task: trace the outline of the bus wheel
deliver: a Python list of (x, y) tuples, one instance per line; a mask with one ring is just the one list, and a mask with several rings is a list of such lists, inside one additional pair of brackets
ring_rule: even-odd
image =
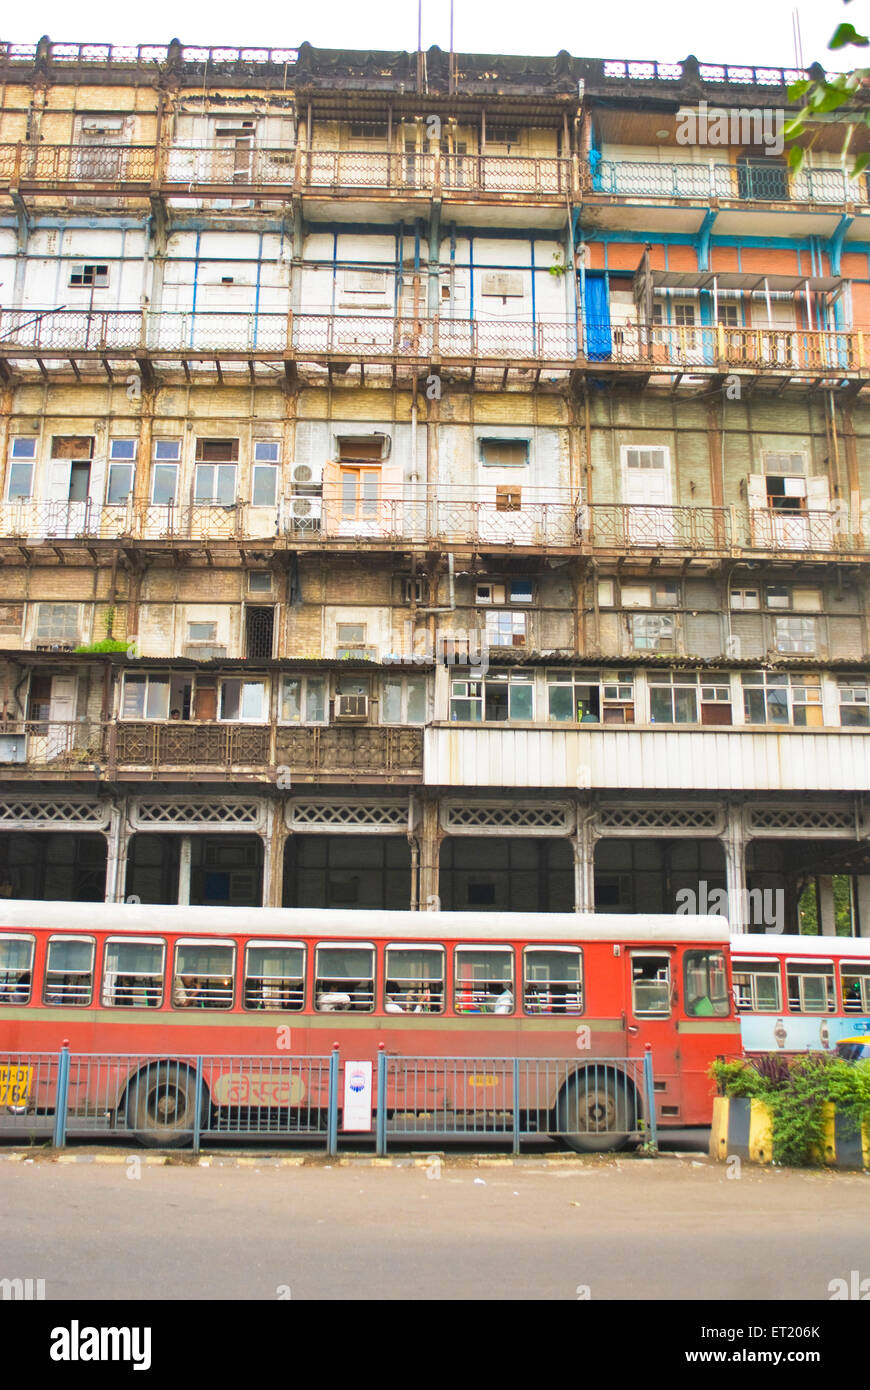
[[(194, 1125), (196, 1090), (196, 1076), (188, 1069), (177, 1064), (163, 1063), (149, 1067), (131, 1080), (127, 1089), (125, 1112), (127, 1125), (141, 1144), (151, 1147), (181, 1147), (191, 1142)], [(203, 1088), (200, 1119), (202, 1123), (206, 1119), (208, 1102)]]
[(573, 1151), (596, 1153), (623, 1149), (627, 1145), (632, 1127), (630, 1117), (631, 1107), (624, 1080), (613, 1075), (599, 1075), (599, 1069), (595, 1068), (586, 1073), (581, 1072), (566, 1084), (558, 1099), (555, 1113), (556, 1133)]

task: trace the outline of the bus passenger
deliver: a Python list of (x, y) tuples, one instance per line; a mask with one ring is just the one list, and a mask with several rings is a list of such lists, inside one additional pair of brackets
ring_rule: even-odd
[(190, 975), (186, 975), (177, 977), (173, 993), (173, 1005), (178, 1008), (193, 1007), (201, 1004), (202, 994), (198, 986), (198, 979)]
[(336, 990), (334, 982), (323, 981), (323, 986), (317, 996), (316, 1005), (318, 1011), (329, 1012), (350, 1010), (351, 1006), (351, 994)]
[(493, 1014), (510, 1014), (513, 1010), (513, 992), (508, 982), (497, 983), (492, 988), (499, 991), (492, 1007)]

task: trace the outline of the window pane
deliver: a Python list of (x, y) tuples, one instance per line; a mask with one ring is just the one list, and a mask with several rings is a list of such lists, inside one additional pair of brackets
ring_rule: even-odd
[(510, 718), (520, 720), (531, 720), (533, 716), (533, 687), (531, 683), (520, 683), (512, 682), (510, 686)]
[(674, 691), (675, 699), (675, 707), (676, 723), (692, 723), (697, 722), (697, 692), (693, 690), (678, 688)]
[(668, 1015), (670, 1011), (670, 957), (661, 955), (638, 955), (632, 957), (632, 990), (634, 1015), (639, 1017)]
[(177, 473), (177, 468), (172, 465), (161, 464), (156, 466), (153, 471), (152, 501), (154, 505), (170, 505), (175, 502)]
[(242, 690), (241, 719), (259, 720), (263, 718), (265, 699), (265, 685), (260, 682), (245, 682)]
[(227, 680), (222, 683), (221, 690), (220, 718), (228, 720), (235, 720), (239, 718), (241, 690), (241, 682), (237, 680)]
[(277, 468), (269, 465), (254, 466), (253, 475), (252, 504), (256, 506), (272, 506), (276, 505), (278, 472)]
[(169, 679), (162, 677), (149, 677), (145, 709), (146, 717), (152, 719), (166, 719), (169, 712)]
[(281, 710), (281, 720), (300, 723), (301, 717), (301, 705), (302, 683), (300, 679), (294, 678), (285, 678), (282, 685)]
[(321, 678), (308, 678), (307, 685), (305, 707), (305, 717), (307, 722), (316, 723), (321, 723), (325, 721), (326, 699), (325, 681)]
[(163, 999), (164, 944), (160, 943), (128, 942), (111, 942), (107, 942), (102, 987), (102, 1004), (107, 1007), (158, 1007)]
[(426, 692), (426, 683), (424, 677), (409, 677), (406, 682), (407, 698), (407, 723), (412, 724), (425, 722)]
[(113, 439), (110, 444), (110, 458), (114, 460), (135, 460), (136, 456), (137, 441), (134, 439)]
[(684, 970), (685, 976), (685, 1010), (688, 1015), (696, 1017), (727, 1016), (731, 1011), (727, 987), (727, 978), (724, 953), (720, 951), (694, 951), (686, 953)]
[(672, 696), (672, 691), (669, 687), (651, 687), (650, 692), (650, 710), (651, 722), (673, 723)]
[(576, 948), (560, 950), (527, 948), (524, 958), (525, 983), (524, 988), (524, 1011), (529, 1014), (582, 1013), (581, 962), (580, 951)]
[(369, 1012), (374, 1006), (374, 948), (342, 945), (338, 946), (320, 946), (316, 947), (315, 985), (317, 1010), (326, 1012), (352, 1010)]
[(177, 945), (172, 1003), (175, 1008), (231, 1008), (233, 1003), (234, 950), (231, 946), (199, 945)]
[(382, 706), (382, 720), (386, 723), (399, 723), (401, 719), (401, 679), (385, 681), (383, 689)]
[(124, 678), (123, 696), (121, 710), (121, 719), (143, 718), (145, 711), (146, 687), (146, 676), (128, 676)]
[(29, 1003), (32, 985), (32, 970), (34, 947), (34, 941), (20, 938), (0, 937), (0, 1004)]
[(213, 465), (199, 465), (195, 470), (194, 503), (201, 504), (210, 502), (213, 498), (215, 478), (214, 480), (215, 469)]
[(514, 1008), (513, 985), (513, 952), (506, 948), (489, 949), (473, 947), (457, 949), (455, 955), (455, 1007), (457, 1012), (512, 1013)]
[(108, 471), (107, 504), (112, 505), (124, 505), (133, 489), (133, 466), (129, 464), (111, 464)]
[(9, 470), (9, 476), (8, 497), (10, 501), (30, 498), (31, 491), (32, 464), (26, 463), (11, 463)]
[(44, 983), (44, 1003), (86, 1006), (91, 1003), (93, 982), (94, 941), (90, 940), (62, 940), (55, 938), (49, 942)]
[(444, 1006), (444, 977), (445, 953), (441, 948), (431, 949), (388, 947), (386, 951), (385, 968), (385, 1012), (441, 1013)]
[(573, 721), (575, 717), (573, 706), (574, 700), (572, 685), (556, 686), (550, 685), (549, 690), (549, 718), (554, 721), (569, 722)]
[(264, 1009), (280, 1011), (299, 1011), (304, 1005), (305, 952), (303, 947), (270, 945), (266, 946), (248, 946), (246, 954), (244, 1002), (247, 1009)]

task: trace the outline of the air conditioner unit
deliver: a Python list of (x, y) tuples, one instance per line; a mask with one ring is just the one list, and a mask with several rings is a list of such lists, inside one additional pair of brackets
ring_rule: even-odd
[(323, 465), (310, 463), (294, 463), (291, 468), (291, 479), (293, 487), (306, 488), (320, 487), (322, 485)]
[(290, 516), (292, 528), (297, 531), (319, 531), (321, 526), (322, 506), (322, 499), (318, 497), (300, 496), (295, 496), (289, 499)]
[(337, 695), (335, 701), (335, 710), (334, 715), (335, 719), (364, 719), (368, 717), (368, 711), (369, 697), (364, 695)]
[(228, 654), (227, 647), (205, 642), (200, 643), (188, 643), (182, 646), (182, 656), (186, 658), (205, 661), (205, 660), (226, 659)]

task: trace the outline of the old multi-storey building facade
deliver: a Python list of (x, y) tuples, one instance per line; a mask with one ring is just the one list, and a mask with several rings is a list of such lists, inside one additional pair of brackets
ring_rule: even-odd
[(849, 888), (839, 927), (870, 934), (870, 586), (870, 195), (840, 162), (843, 126), (824, 125), (798, 174), (774, 144), (790, 74), (767, 69), (460, 55), (157, 48), (124, 50), (43, 42), (0, 49), (0, 892), (17, 896), (308, 906), (673, 910), (691, 889), (700, 911), (726, 887), (735, 925), (797, 925), (800, 896), (815, 884), (821, 929), (834, 930), (834, 882)]

